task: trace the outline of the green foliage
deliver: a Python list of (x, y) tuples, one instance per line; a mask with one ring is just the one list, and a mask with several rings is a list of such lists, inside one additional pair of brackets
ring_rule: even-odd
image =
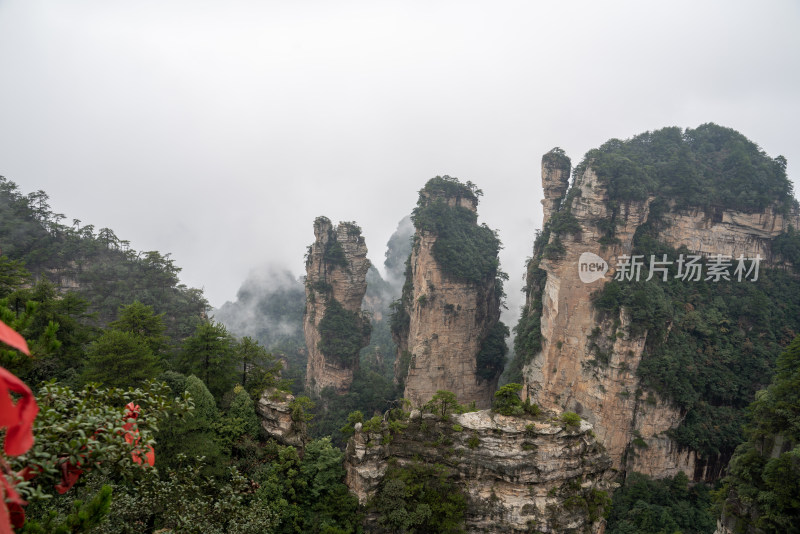
[(477, 356), (477, 375), (484, 380), (493, 380), (502, 373), (505, 363), (505, 357), (508, 349), (505, 340), (510, 334), (508, 327), (499, 320), (490, 331), (486, 338), (482, 341), (480, 350)]
[(344, 250), (341, 244), (333, 238), (332, 240), (328, 241), (323, 254), (323, 258), (325, 262), (331, 265), (335, 265), (341, 267), (346, 268), (348, 265)]
[(566, 154), (564, 150), (559, 147), (555, 147), (542, 157), (542, 166), (551, 169), (560, 169), (567, 175), (569, 175), (571, 167), (571, 159)]
[(423, 410), (426, 412), (432, 413), (438, 416), (443, 420), (448, 419), (450, 414), (461, 412), (461, 406), (458, 402), (455, 393), (444, 390), (438, 390), (431, 400), (424, 405)]
[(193, 335), (184, 341), (179, 363), (179, 370), (186, 374), (194, 374), (201, 378), (215, 398), (219, 399), (235, 385), (237, 378), (236, 366), (237, 358), (234, 339), (222, 324), (211, 321), (207, 321), (198, 325)]
[(28, 383), (34, 384), (55, 378), (77, 386), (77, 375), (85, 359), (85, 345), (96, 335), (94, 327), (89, 326), (93, 318), (87, 313), (88, 303), (72, 291), (59, 296), (52, 283), (42, 279), (31, 288), (18, 288), (4, 299), (0, 299), (0, 319), (19, 332), (28, 340), (34, 358), (29, 358), (16, 351), (0, 350), (0, 364)]
[(776, 371), (771, 384), (767, 389), (759, 392), (748, 410), (747, 440), (737, 448), (731, 460), (723, 488), (719, 494), (720, 500), (728, 499), (723, 504), (726, 515), (736, 517), (742, 529), (755, 528), (764, 533), (795, 532), (800, 520), (800, 337), (798, 335), (778, 358)]
[(282, 370), (282, 364), (275, 359), (259, 342), (245, 335), (235, 346), (237, 365), (241, 366), (241, 385), (247, 392), (256, 403), (265, 389), (276, 386)]
[(344, 394), (338, 394), (333, 391), (323, 390), (315, 411), (315, 419), (309, 430), (310, 434), (314, 437), (330, 436), (334, 445), (344, 447), (348, 431), (348, 415), (355, 411), (365, 414), (383, 413), (391, 409), (397, 402), (392, 400), (398, 398), (397, 390), (391, 379), (367, 368), (360, 368), (355, 371), (353, 381), (349, 391)]
[[(477, 224), (477, 213), (461, 205), (450, 206), (446, 199), (470, 198), (477, 204), (477, 197), (456, 179), (448, 177), (438, 177), (429, 181), (420, 193), (420, 197), (412, 216), (416, 229), (436, 234), (436, 239), (432, 251), (435, 260), (446, 274), (456, 279), (478, 284), (495, 277), (499, 266), (498, 255), (501, 244), (494, 231), (486, 226)], [(457, 192), (453, 194), (448, 193), (451, 189)], [(435, 194), (428, 190), (429, 186)]]
[(310, 411), (314, 408), (314, 404), (308, 396), (299, 396), (290, 402), (289, 406), (291, 411), (291, 415), (292, 421), (299, 423), (310, 421), (314, 416)]
[(800, 232), (795, 229), (790, 225), (787, 231), (775, 237), (772, 242), (772, 251), (778, 259), (782, 260), (791, 264), (795, 272), (800, 272)]
[(278, 525), (269, 532), (284, 533), (320, 533), (355, 532), (361, 519), (356, 498), (350, 494), (342, 481), (344, 477), (343, 453), (332, 446), (329, 439), (314, 440), (307, 445), (302, 460), (293, 447), (282, 447), (268, 442), (266, 451), (265, 462), (254, 476), (260, 487), (254, 496), (269, 503), (278, 516)]
[(646, 476), (638, 473), (629, 473), (623, 487), (615, 491), (611, 507), (607, 519), (607, 534), (655, 534), (681, 532), (685, 534), (712, 534), (717, 524), (711, 508), (711, 500), (708, 487), (701, 482), (688, 486), (688, 477), (680, 471), (675, 477), (653, 480)]
[[(232, 303), (228, 302), (214, 312), (214, 319), (224, 324), (230, 333), (243, 339), (248, 337), (265, 348), (268, 353), (285, 361), (289, 366), (281, 372), (284, 379), (294, 379), (293, 393), (297, 394), (301, 391), (306, 367), (305, 343), (302, 327), (305, 302), (305, 286), (289, 270), (273, 270), (266, 273), (254, 273), (244, 281), (237, 293), (237, 300)], [(252, 384), (244, 386), (255, 398), (254, 389), (258, 386)], [(268, 369), (270, 365), (266, 363), (258, 366)], [(246, 353), (240, 353), (240, 360), (246, 357)]]
[(561, 419), (567, 426), (572, 427), (579, 427), (581, 422), (581, 417), (577, 414), (573, 412), (568, 411), (561, 414)]
[(524, 411), (523, 403), (518, 395), (522, 388), (522, 385), (518, 383), (510, 383), (501, 387), (494, 395), (494, 400), (492, 410), (503, 415), (509, 416), (522, 415)]
[(112, 487), (105, 484), (87, 504), (80, 500), (74, 500), (71, 511), (63, 521), (59, 521), (57, 512), (51, 510), (46, 517), (40, 521), (35, 519), (28, 519), (19, 532), (30, 534), (72, 534), (82, 532), (90, 532), (104, 521), (109, 513), (112, 500)]
[(458, 204), (462, 198), (476, 204), (483, 192), (475, 186), (472, 182), (468, 181), (463, 185), (457, 178), (445, 175), (443, 176), (437, 176), (429, 180), (420, 192), (421, 196), (437, 198), (453, 198)]
[(466, 498), (461, 490), (451, 479), (450, 469), (438, 464), (430, 465), (415, 462), (402, 467), (392, 466), (388, 468), (377, 495), (368, 506), (377, 513), (379, 524), (385, 529), (392, 532), (432, 532), (453, 534), (465, 532)]
[(118, 314), (118, 319), (108, 324), (110, 328), (124, 332), (128, 332), (139, 336), (146, 341), (152, 353), (157, 356), (166, 350), (168, 340), (165, 334), (166, 328), (164, 324), (164, 313), (155, 314), (152, 306), (145, 305), (138, 301), (121, 307)]
[(362, 431), (366, 433), (371, 433), (380, 432), (383, 427), (383, 420), (379, 415), (375, 415), (370, 419), (364, 422), (362, 427)]
[(244, 433), (253, 438), (257, 438), (259, 434), (260, 425), (258, 416), (255, 410), (255, 405), (251, 397), (245, 389), (238, 385), (233, 389), (234, 397), (228, 410), (228, 418), (240, 421), (243, 426)]
[(161, 371), (158, 359), (153, 354), (146, 338), (130, 332), (115, 330), (108, 330), (87, 347), (87, 362), (82, 376), (83, 382), (97, 382), (105, 386), (113, 387), (140, 386), (145, 380), (154, 379)]
[(761, 210), (776, 202), (779, 211), (785, 213), (796, 203), (792, 196), (792, 183), (787, 179), (785, 159), (780, 156), (774, 159), (770, 158), (755, 144), (734, 130), (709, 123), (694, 129), (667, 128), (642, 134), (625, 141), (612, 139), (597, 149), (590, 150), (576, 170), (579, 175), (586, 166), (591, 166), (607, 187), (612, 209), (617, 210), (621, 202), (644, 200), (650, 195), (673, 200), (679, 209), (692, 206), (712, 210), (715, 206), (751, 212)]
[[(695, 449), (704, 457), (725, 459), (742, 440), (741, 423), (744, 410), (759, 388), (768, 383), (775, 358), (800, 329), (800, 284), (789, 272), (761, 267), (757, 281), (687, 281), (675, 278), (678, 266), (672, 265), (666, 282), (659, 280), (632, 282), (609, 281), (593, 298), (595, 307), (616, 319), (623, 308), (631, 319), (628, 334), (635, 336), (648, 335), (645, 350), (637, 371), (644, 387), (670, 400), (686, 412), (686, 417), (672, 435), (680, 444)], [(634, 254), (663, 256), (674, 263), (685, 249), (676, 251), (659, 243), (657, 223), (651, 222), (639, 228), (634, 237)]]
[[(14, 472), (26, 467), (39, 474), (31, 480), (18, 483), (17, 488), (24, 499), (33, 502), (44, 501), (53, 497), (55, 486), (62, 481), (62, 464), (79, 465), (85, 473), (98, 469), (115, 482), (130, 481), (139, 478), (146, 469), (134, 462), (132, 452), (154, 445), (154, 434), (164, 420), (182, 416), (191, 408), (187, 398), (175, 399), (165, 385), (149, 381), (140, 389), (100, 388), (91, 384), (78, 391), (52, 383), (44, 385), (36, 395), (40, 410), (33, 427), (35, 439), (33, 446), (26, 454), (8, 459)], [(141, 411), (135, 425), (141, 441), (139, 445), (126, 442), (123, 425), (133, 421), (125, 419), (126, 405), (131, 402), (140, 405)]]
[(325, 313), (318, 326), (318, 330), (321, 338), (318, 347), (325, 356), (335, 358), (349, 366), (354, 366), (358, 360), (360, 351), (368, 342), (371, 329), (370, 323), (357, 312), (346, 310), (335, 298), (329, 298), (326, 304)]
[(166, 469), (161, 477), (157, 472), (151, 472), (136, 486), (127, 485), (117, 488), (108, 521), (96, 532), (103, 534), (137, 534), (143, 532), (175, 532), (198, 534), (249, 533), (274, 532), (280, 521), (275, 504), (253, 491), (253, 483), (234, 468), (228, 469), (222, 477), (209, 477), (203, 459), (180, 455), (176, 467)]
[(20, 288), (31, 280), (31, 275), (24, 266), (22, 261), (10, 260), (6, 255), (0, 255), (0, 298), (4, 298)]
[(71, 226), (62, 224), (65, 215), (55, 213), (50, 209), (48, 196), (43, 190), (22, 196), (17, 185), (0, 176), (0, 249), (12, 260), (21, 261), (34, 276), (49, 279), (60, 285), (68, 281), (78, 283), (77, 293), (90, 303), (89, 311), (97, 312), (100, 323), (104, 324), (114, 319), (120, 306), (137, 300), (153, 307), (157, 314), (165, 313), (167, 332), (174, 345), (189, 335), (208, 306), (200, 290), (188, 288), (179, 282), (178, 275), (180, 270), (168, 256), (154, 251), (138, 252), (129, 248), (129, 243), (120, 239), (107, 227), (96, 232), (92, 225), (82, 226), (76, 218)]
[(157, 436), (158, 450), (156, 457), (156, 466), (160, 469), (178, 469), (181, 463), (181, 459), (185, 454), (192, 458), (204, 456), (203, 471), (206, 476), (223, 476), (226, 472), (227, 452), (224, 446), (228, 440), (227, 436), (219, 437), (217, 430), (224, 434), (226, 430), (217, 428), (216, 423), (219, 419), (219, 412), (213, 396), (201, 379), (191, 374), (185, 381), (185, 393), (193, 403), (194, 409), (191, 415), (160, 428)]

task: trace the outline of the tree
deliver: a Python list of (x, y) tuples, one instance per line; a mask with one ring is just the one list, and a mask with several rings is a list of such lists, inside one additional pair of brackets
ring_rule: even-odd
[(159, 455), (157, 459), (157, 467), (179, 468), (184, 455), (190, 458), (205, 457), (205, 461), (202, 467), (203, 474), (209, 476), (222, 476), (226, 472), (224, 465), (227, 459), (215, 430), (215, 424), (219, 419), (219, 413), (214, 397), (203, 382), (197, 376), (191, 375), (185, 381), (186, 394), (194, 402), (194, 409), (191, 415), (166, 427), (162, 427), (158, 433)]
[(167, 340), (165, 334), (164, 313), (156, 314), (151, 306), (147, 306), (137, 300), (130, 304), (120, 307), (117, 320), (109, 323), (109, 327), (120, 331), (132, 333), (139, 336), (146, 341), (153, 354), (158, 355), (165, 351)]
[(443, 390), (438, 390), (436, 394), (432, 397), (430, 401), (424, 405), (424, 410), (437, 415), (443, 420), (447, 419), (451, 413), (458, 413), (461, 411), (461, 407), (454, 392)]
[(236, 357), (233, 338), (222, 324), (209, 321), (199, 325), (194, 334), (184, 342), (181, 365), (183, 373), (190, 374), (195, 374), (201, 378), (215, 398), (221, 399), (223, 395), (233, 387), (236, 381)]
[(522, 389), (522, 385), (517, 383), (511, 383), (503, 386), (494, 394), (495, 399), (492, 408), (492, 410), (503, 415), (511, 416), (516, 415), (522, 415), (525, 411), (518, 392)]
[(4, 298), (30, 280), (31, 274), (25, 268), (23, 262), (11, 260), (3, 254), (0, 258), (0, 298)]
[(251, 398), (242, 386), (237, 385), (234, 389), (234, 397), (228, 411), (228, 418), (237, 419), (241, 421), (246, 434), (253, 438), (259, 437), (258, 436), (260, 426), (258, 417), (255, 410), (255, 406)]
[(83, 382), (97, 382), (106, 386), (115, 387), (139, 386), (146, 380), (155, 378), (161, 371), (158, 360), (153, 354), (146, 340), (136, 334), (115, 330), (108, 330), (89, 346), (87, 353), (88, 359), (82, 376)]
[(282, 368), (282, 364), (275, 359), (260, 343), (247, 335), (236, 344), (236, 357), (241, 367), (241, 385), (250, 395), (254, 400), (258, 399), (263, 391), (269, 387), (274, 386)]
[(727, 500), (724, 504), (724, 514), (735, 517), (741, 527), (751, 527), (766, 533), (796, 532), (800, 521), (800, 426), (800, 336), (797, 336), (778, 358), (776, 371), (771, 384), (766, 390), (759, 391), (749, 409), (749, 422), (745, 429), (749, 439), (737, 448), (729, 464), (729, 473), (718, 496)]

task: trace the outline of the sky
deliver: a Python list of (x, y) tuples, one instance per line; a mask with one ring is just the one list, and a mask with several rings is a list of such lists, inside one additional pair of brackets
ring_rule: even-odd
[(136, 249), (172, 253), (185, 284), (203, 289), (213, 307), (232, 299), (249, 272), (279, 264), (303, 275), (303, 254), (313, 239), (312, 222), (320, 214), (337, 221), (355, 221), (362, 227), (373, 263), (382, 267), (386, 243), (400, 220), (415, 206), (418, 190), (433, 176), (446, 174), (474, 182), (483, 190), (479, 220), (498, 230), (504, 245), (500, 265), (508, 274), (509, 314), (518, 315), (525, 259), (530, 256), (535, 229), (542, 227), (540, 156), (558, 145), (578, 164), (586, 151), (608, 141), (668, 126), (695, 127), (708, 121), (735, 128), (772, 156), (785, 155), (795, 185), (800, 175), (800, 30), (800, 3), (795, 1), (588, 1), (538, 2), (406, 1), (0, 0), (0, 173), (25, 191), (45, 190), (55, 211), (99, 227), (109, 227)]

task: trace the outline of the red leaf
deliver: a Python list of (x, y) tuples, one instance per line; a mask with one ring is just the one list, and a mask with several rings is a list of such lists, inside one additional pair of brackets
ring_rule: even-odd
[[(23, 454), (29, 450), (33, 443), (32, 425), (39, 409), (31, 391), (21, 380), (0, 366), (0, 427), (7, 427), (4, 449), (5, 453), (10, 456), (15, 456)], [(22, 397), (15, 404), (9, 392), (19, 393)]]
[(8, 503), (8, 509), (10, 516), (10, 522), (14, 528), (22, 528), (25, 522), (25, 514), (24, 510), (20, 504), (16, 503)]
[(22, 506), (28, 504), (19, 495), (3, 473), (0, 473), (0, 534), (13, 534), (12, 525), (16, 528), (21, 527), (25, 520), (24, 512)]
[(9, 512), (6, 506), (4, 498), (4, 494), (1, 487), (0, 490), (0, 534), (14, 534), (12, 528), (10, 521), (10, 517)]
[(62, 481), (54, 487), (59, 494), (66, 493), (77, 481), (79, 477), (83, 472), (81, 468), (65, 461), (61, 465), (62, 477)]
[(27, 343), (23, 337), (0, 320), (0, 340), (10, 346), (19, 350), (29, 356), (30, 354)]

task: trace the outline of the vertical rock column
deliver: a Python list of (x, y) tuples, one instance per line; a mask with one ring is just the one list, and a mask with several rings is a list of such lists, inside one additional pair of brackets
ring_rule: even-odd
[(367, 258), (367, 248), (360, 229), (355, 223), (344, 222), (335, 227), (327, 217), (318, 217), (314, 222), (315, 242), (309, 247), (306, 263), (306, 307), (303, 324), (308, 356), (306, 379), (306, 389), (317, 395), (325, 388), (332, 386), (337, 393), (342, 394), (348, 391), (359, 363), (359, 350), (369, 343), (370, 325), (368, 318), (362, 316), (361, 307), (366, 289), (366, 277), (370, 264)]
[[(449, 177), (431, 179), (421, 192), (414, 219), (416, 231), (402, 299), (402, 308), (393, 322), (395, 340), (399, 348), (396, 370), (400, 382), (405, 382), (404, 396), (416, 406), (426, 403), (439, 390), (453, 391), (461, 403), (475, 402), (478, 408), (489, 408), (503, 367), (505, 327), (499, 323), (501, 290), (497, 286), (497, 253), (492, 230), (477, 224), (478, 197), (472, 184), (465, 185)], [(499, 337), (499, 344), (486, 342)]]
[(560, 204), (564, 198), (569, 185), (571, 166), (571, 161), (561, 148), (555, 148), (543, 155), (541, 163), (542, 184), (544, 196), (541, 202), (543, 206), (543, 226), (548, 222), (552, 214), (558, 211)]

